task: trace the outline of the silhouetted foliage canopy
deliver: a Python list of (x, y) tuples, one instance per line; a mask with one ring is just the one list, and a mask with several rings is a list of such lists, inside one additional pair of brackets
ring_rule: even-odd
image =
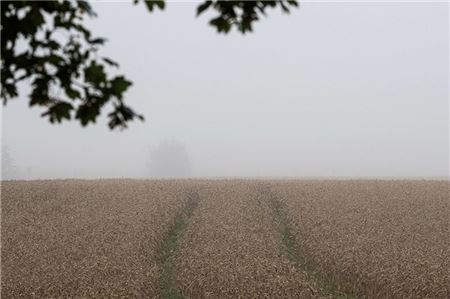
[[(83, 23), (84, 18), (97, 16), (88, 1), (1, 1), (1, 95), (4, 104), (18, 96), (18, 82), (26, 80), (31, 86), (29, 101), (30, 106), (41, 106), (45, 108), (42, 116), (47, 117), (51, 123), (57, 123), (74, 118), (84, 126), (95, 122), (105, 105), (112, 105), (113, 109), (108, 115), (110, 128), (126, 127), (128, 122), (136, 118), (143, 120), (143, 116), (137, 113), (124, 103), (124, 94), (133, 83), (123, 75), (110, 75), (113, 68), (117, 68), (119, 64), (110, 58), (99, 55), (99, 48), (106, 42), (105, 38), (93, 36), (90, 31)], [(297, 1), (205, 1), (197, 6), (197, 16), (208, 10), (213, 10), (217, 14), (208, 22), (220, 33), (228, 33), (233, 27), (243, 34), (252, 31), (252, 25), (270, 8), (280, 7), (283, 12), (289, 12), (290, 7), (297, 6)], [(150, 12), (157, 9), (164, 10), (165, 1), (143, 1)], [(141, 1), (135, 0), (135, 5)]]

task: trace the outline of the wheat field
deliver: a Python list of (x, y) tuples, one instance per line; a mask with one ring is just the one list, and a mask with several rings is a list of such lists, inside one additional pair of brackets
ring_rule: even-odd
[(329, 180), (253, 180), (249, 179), (211, 180), (118, 180), (101, 180), (7, 181), (1, 185), (1, 298), (280, 298), (450, 298), (450, 274), (449, 183), (444, 181), (358, 180), (333, 181)]

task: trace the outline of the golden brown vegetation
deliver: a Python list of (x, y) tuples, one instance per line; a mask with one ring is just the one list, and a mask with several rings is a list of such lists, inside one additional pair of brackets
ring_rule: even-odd
[(159, 181), (98, 180), (100, 181), (61, 181), (7, 182), (2, 184), (2, 298), (33, 297), (43, 298), (54, 297), (151, 297), (158, 293), (157, 279), (159, 270), (154, 257), (160, 242), (175, 216), (185, 203), (184, 187), (183, 183)]
[(328, 297), (405, 298), (449, 298), (449, 246), (449, 183), (430, 181), (376, 181), (228, 180), (173, 180), (151, 181), (127, 180), (59, 180), (55, 181), (2, 182), (2, 245), (1, 284), (2, 298), (33, 297), (173, 297), (248, 298), (260, 297), (309, 298)]
[(311, 267), (327, 279), (332, 281), (341, 288), (360, 297), (373, 298), (450, 298), (450, 272), (449, 182), (432, 181), (292, 181), (272, 183), (271, 189), (281, 204), (298, 241), (299, 250)]
[(281, 239), (274, 228), (272, 211), (267, 202), (255, 188), (255, 184), (249, 181), (238, 181), (232, 180), (205, 184), (199, 193), (202, 200), (191, 218), (189, 226), (179, 243), (178, 253), (175, 258), (176, 279), (178, 287), (183, 296), (191, 298), (207, 297), (212, 298), (276, 298), (316, 298), (319, 294), (313, 282), (309, 281), (305, 274), (294, 266), (282, 253)]

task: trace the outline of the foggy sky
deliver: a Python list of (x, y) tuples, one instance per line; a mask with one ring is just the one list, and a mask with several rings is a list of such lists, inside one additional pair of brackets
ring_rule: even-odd
[(28, 109), (28, 86), (22, 85), (20, 98), (9, 102), (2, 112), (2, 144), (6, 145), (15, 168), (14, 177), (27, 179), (48, 178), (147, 177), (149, 172), (150, 151), (166, 139), (183, 143), (190, 157), (192, 176), (412, 176), (420, 177), (448, 176), (449, 162), (449, 31), (447, 3), (364, 3), (303, 3), (288, 16), (270, 10), (269, 17), (255, 24), (255, 32), (244, 36), (234, 32), (221, 36), (208, 24), (209, 16), (195, 17), (196, 4), (168, 3), (164, 12), (148, 13), (142, 4), (137, 6), (127, 3), (93, 3), (99, 17), (88, 22), (95, 35), (107, 37), (108, 41), (101, 54), (120, 62), (120, 71), (135, 83), (126, 94), (126, 101), (137, 111), (145, 115), (146, 122), (135, 121), (124, 132), (108, 130), (105, 116), (98, 120), (96, 125), (83, 128), (76, 122), (53, 126), (40, 116), (41, 108)]

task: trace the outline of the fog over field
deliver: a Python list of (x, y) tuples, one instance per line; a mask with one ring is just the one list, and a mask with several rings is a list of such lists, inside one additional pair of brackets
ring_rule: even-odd
[[(216, 177), (231, 176), (322, 176), (448, 177), (449, 170), (449, 3), (303, 3), (288, 16), (273, 12), (265, 19), (255, 24), (254, 32), (243, 36), (235, 32), (220, 36), (208, 24), (208, 16), (195, 17), (196, 3), (168, 3), (165, 11), (149, 14), (144, 7), (134, 6), (130, 1), (121, 3), (92, 3), (99, 17), (88, 22), (94, 35), (109, 38), (106, 46), (100, 51), (101, 55), (113, 58), (120, 63), (120, 71), (135, 83), (125, 95), (128, 103), (146, 118), (145, 122), (134, 121), (126, 131), (109, 131), (105, 115), (93, 126), (82, 128), (76, 122), (52, 125), (40, 117), (40, 108), (28, 109), (28, 85), (21, 84), (21, 97), (9, 102), (2, 112), (2, 149), (8, 149), (2, 155), (4, 178), (31, 179), (62, 178), (80, 178), (174, 176)], [(155, 161), (167, 161), (168, 172), (157, 172), (162, 166)]]

